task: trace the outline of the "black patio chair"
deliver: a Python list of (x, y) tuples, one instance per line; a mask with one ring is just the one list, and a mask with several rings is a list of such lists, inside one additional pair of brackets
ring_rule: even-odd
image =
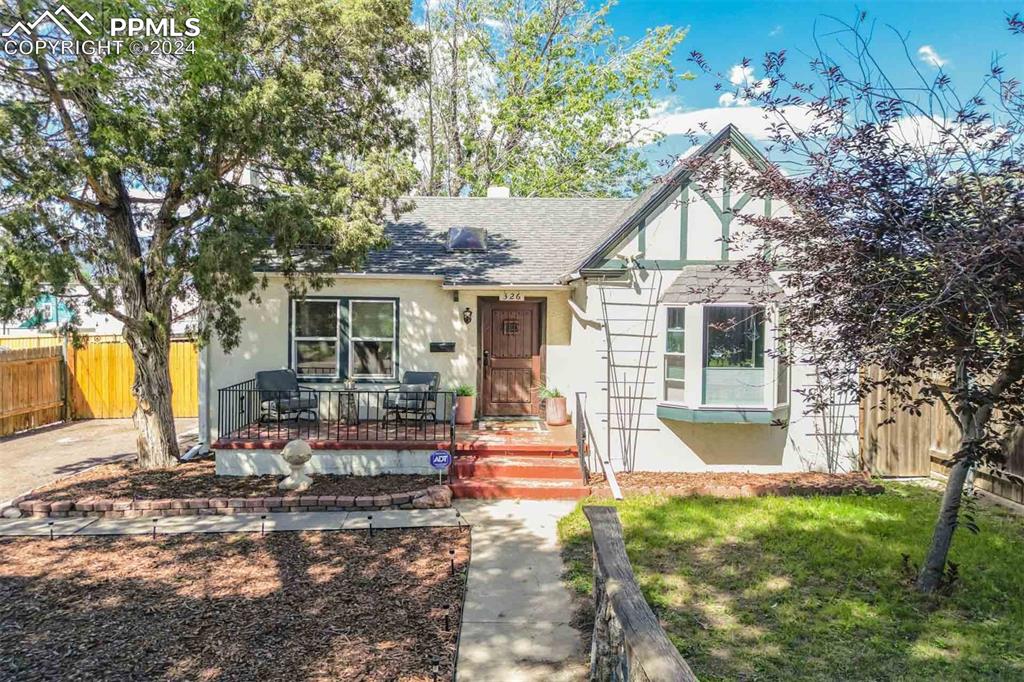
[(319, 396), (316, 391), (300, 388), (296, 374), (291, 368), (256, 372), (255, 379), (260, 402), (260, 422), (293, 419), (297, 420), (305, 414), (315, 421), (319, 419)]
[(440, 380), (440, 372), (407, 371), (403, 375), (400, 387), (387, 389), (384, 393), (384, 424), (386, 429), (390, 417), (397, 420), (436, 421), (436, 408), (437, 396)]

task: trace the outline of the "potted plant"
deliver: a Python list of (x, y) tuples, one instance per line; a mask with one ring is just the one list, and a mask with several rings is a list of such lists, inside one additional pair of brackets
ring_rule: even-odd
[(545, 401), (545, 407), (546, 423), (551, 426), (555, 426), (567, 424), (568, 420), (566, 399), (561, 393), (558, 388), (544, 385), (540, 388), (539, 393), (540, 397)]
[(475, 414), (475, 395), (476, 391), (474, 386), (466, 384), (459, 384), (454, 389), (456, 396), (456, 405), (455, 422), (459, 425), (472, 425)]

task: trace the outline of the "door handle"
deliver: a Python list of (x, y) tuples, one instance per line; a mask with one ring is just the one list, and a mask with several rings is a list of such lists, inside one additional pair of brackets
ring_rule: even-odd
[(490, 352), (485, 350), (483, 353), (483, 363), (485, 367), (489, 367), (490, 365)]

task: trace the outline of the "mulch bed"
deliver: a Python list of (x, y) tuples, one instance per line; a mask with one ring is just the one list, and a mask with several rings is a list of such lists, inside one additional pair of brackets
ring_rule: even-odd
[[(149, 500), (154, 499), (220, 497), (268, 497), (282, 494), (276, 485), (284, 477), (275, 475), (235, 477), (215, 475), (213, 461), (199, 461), (164, 469), (140, 470), (125, 462), (102, 465), (44, 486), (34, 491), (29, 499), (49, 501), (62, 501), (92, 498)], [(319, 496), (358, 496), (391, 494), (426, 488), (437, 483), (437, 477), (421, 475), (339, 476), (313, 474), (314, 484), (302, 495)]]
[[(320, 532), (252, 534), (200, 534), (156, 536), (62, 537), (55, 539), (1, 538), (0, 548), (0, 679), (371, 680), (433, 680), (435, 656), (440, 680), (451, 680), (469, 556), (469, 534), (455, 528), (360, 532)], [(451, 575), (448, 549), (455, 549), (456, 574)], [(445, 630), (445, 607), (450, 607), (451, 626)]]
[[(678, 496), (747, 497), (767, 495), (834, 495), (850, 493), (877, 494), (884, 491), (884, 487), (861, 473), (832, 474), (812, 472), (769, 474), (732, 473), (633, 472), (616, 474), (616, 479), (625, 494), (644, 494), (653, 493)], [(610, 496), (610, 490), (603, 474), (598, 472), (590, 478), (596, 496)]]

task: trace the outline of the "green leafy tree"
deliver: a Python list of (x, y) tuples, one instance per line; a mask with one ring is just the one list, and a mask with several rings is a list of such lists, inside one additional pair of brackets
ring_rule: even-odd
[(429, 195), (483, 194), (490, 185), (507, 185), (516, 196), (614, 196), (638, 189), (649, 171), (639, 147), (659, 137), (643, 124), (654, 110), (658, 91), (674, 90), (679, 79), (670, 60), (686, 31), (668, 26), (654, 28), (635, 44), (616, 37), (606, 22), (611, 2), (591, 11), (582, 0), (445, 0), (425, 11), (430, 78), (420, 90), (416, 103), (419, 120), (420, 191)]
[[(54, 290), (78, 284), (88, 292), (90, 306), (120, 320), (136, 366), (133, 387), (141, 466), (169, 466), (178, 454), (172, 416), (168, 360), (172, 301), (191, 300), (199, 306), (198, 334), (204, 341), (215, 332), (228, 349), (238, 343), (240, 299), (259, 296), (261, 264), (286, 274), (295, 289), (319, 285), (322, 272), (357, 263), (369, 248), (381, 245), (384, 218), (416, 178), (407, 153), (414, 134), (398, 108), (402, 97), (423, 78), (423, 59), (408, 0), (195, 0), (188, 2), (109, 1), (74, 6), (96, 17), (168, 18), (183, 27), (187, 18), (199, 19), (200, 34), (186, 39), (181, 54), (57, 54), (42, 51), (4, 58), (0, 72), (0, 297), (8, 308), (26, 302), (44, 281)], [(7, 27), (30, 22), (52, 4), (26, 1), (7, 5), (0, 20)], [(58, 27), (44, 22), (15, 39), (66, 38)], [(70, 22), (65, 22), (79, 39), (94, 38)]]

